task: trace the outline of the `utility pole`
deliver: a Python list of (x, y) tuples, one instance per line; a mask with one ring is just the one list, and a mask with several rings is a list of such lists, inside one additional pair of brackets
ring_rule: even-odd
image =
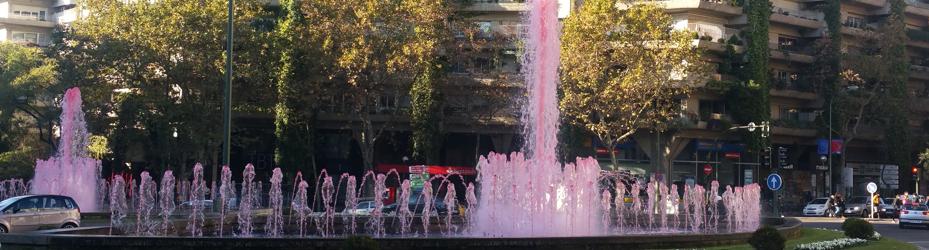
[(828, 109), (829, 115), (828, 129), (827, 154), (827, 162), (828, 166), (827, 175), (828, 180), (826, 182), (827, 187), (826, 187), (830, 194), (836, 193), (832, 187), (834, 186), (832, 182), (834, 181), (833, 177), (832, 166), (833, 168), (832, 159), (832, 150), (833, 118), (832, 119), (833, 109), (834, 97), (830, 97), (829, 105)]

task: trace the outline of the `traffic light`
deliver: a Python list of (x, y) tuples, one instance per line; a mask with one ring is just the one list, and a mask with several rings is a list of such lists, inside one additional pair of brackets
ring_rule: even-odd
[(912, 167), (912, 172), (914, 175), (918, 173), (918, 168), (915, 166)]

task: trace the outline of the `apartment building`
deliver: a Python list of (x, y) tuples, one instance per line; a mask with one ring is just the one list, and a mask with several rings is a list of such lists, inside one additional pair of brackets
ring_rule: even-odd
[(81, 10), (76, 6), (77, 1), (73, 0), (0, 0), (0, 41), (10, 41), (39, 46), (44, 46), (48, 45), (51, 35), (58, 25), (65, 25), (78, 19), (81, 15)]

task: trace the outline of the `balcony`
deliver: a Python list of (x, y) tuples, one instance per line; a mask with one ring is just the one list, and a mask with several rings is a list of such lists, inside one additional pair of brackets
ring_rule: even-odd
[(925, 17), (929, 17), (929, 3), (925, 2), (925, 0), (906, 0), (907, 5), (904, 13), (911, 14)]
[(792, 10), (779, 8), (775, 7), (775, 8), (769, 19), (772, 22), (801, 27), (809, 29), (817, 29), (821, 28), (825, 26), (824, 22), (820, 18), (813, 14), (806, 13), (796, 10)]
[(806, 63), (808, 64), (814, 62), (815, 58), (809, 55), (811, 53), (809, 47), (802, 46), (798, 45), (784, 45), (776, 43), (769, 43), (770, 55), (772, 59), (795, 62)]
[(860, 37), (865, 37), (876, 34), (872, 31), (877, 28), (878, 24), (877, 23), (861, 24), (854, 24), (846, 22), (847, 23), (843, 23), (843, 27), (841, 29), (841, 33), (845, 35)]
[(874, 7), (882, 7), (886, 5), (887, 1), (888, 0), (850, 0), (850, 2), (853, 2), (871, 6)]
[(929, 80), (929, 67), (918, 65), (910, 65), (910, 75), (909, 73), (910, 78), (924, 80)]
[[(684, 12), (696, 10), (710, 12), (717, 15), (721, 15), (728, 18), (739, 16), (742, 14), (742, 8), (733, 4), (725, 0), (660, 0), (656, 1), (639, 1), (642, 2), (649, 2), (658, 3), (664, 6), (668, 11), (673, 13), (678, 12)], [(628, 5), (621, 3), (619, 3), (620, 8), (626, 8)]]
[(524, 0), (475, 0), (471, 4), (464, 8), (464, 11), (477, 12), (513, 12), (526, 11), (527, 7)]
[(909, 103), (910, 107), (911, 110), (918, 111), (922, 113), (929, 113), (929, 97), (923, 96), (921, 97), (913, 97)]
[(48, 21), (42, 21), (34, 19), (7, 18), (0, 18), (0, 24), (17, 25), (46, 28), (53, 28), (57, 25), (55, 23)]

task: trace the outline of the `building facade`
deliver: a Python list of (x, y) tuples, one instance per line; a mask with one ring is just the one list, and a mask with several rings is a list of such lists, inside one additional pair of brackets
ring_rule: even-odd
[(58, 25), (64, 25), (72, 22), (80, 18), (81, 14), (80, 8), (78, 8), (75, 0), (0, 0), (0, 41), (9, 41), (31, 45), (44, 46), (48, 45), (52, 34)]

